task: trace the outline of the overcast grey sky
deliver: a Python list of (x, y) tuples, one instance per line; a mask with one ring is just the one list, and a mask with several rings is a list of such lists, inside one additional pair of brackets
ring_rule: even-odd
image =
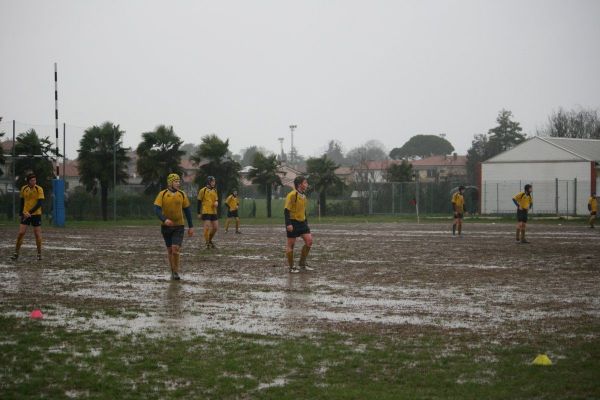
[[(444, 134), (463, 155), (475, 134), (488, 132), (502, 107), (511, 110), (526, 132), (532, 135), (558, 107), (600, 107), (600, 0), (396, 1), (285, 1), (122, 1), (108, 0), (70, 1), (22, 1), (0, 0), (0, 115), (5, 118), (0, 128), (8, 132), (7, 119), (48, 126), (54, 139), (54, 99), (53, 62), (59, 63), (59, 114), (61, 123), (85, 128), (110, 120), (126, 131), (126, 144), (135, 148), (143, 133), (161, 124), (172, 125), (184, 142), (199, 143), (201, 136), (212, 133), (229, 139), (233, 153), (254, 144), (278, 151), (278, 137), (285, 137), (285, 148), (290, 148), (289, 124), (298, 124), (294, 141), (299, 152), (307, 156), (319, 155), (331, 138), (342, 142), (346, 151), (376, 138), (390, 150), (417, 134)], [(81, 135), (72, 128), (69, 150)]]

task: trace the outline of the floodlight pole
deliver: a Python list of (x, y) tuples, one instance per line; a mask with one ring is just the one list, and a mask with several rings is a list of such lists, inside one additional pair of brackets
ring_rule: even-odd
[(16, 143), (15, 139), (16, 127), (16, 123), (14, 119), (12, 122), (13, 135), (12, 156), (12, 161), (13, 183), (13, 188), (12, 192), (13, 201), (12, 208), (13, 222), (16, 218), (16, 195), (15, 191), (16, 187), (15, 186), (16, 182), (15, 153), (15, 147)]
[(56, 151), (56, 158), (57, 156), (56, 165), (56, 178), (60, 180), (59, 167), (59, 162), (58, 158), (59, 154), (59, 138), (58, 115), (58, 102), (57, 79), (57, 63), (54, 63), (54, 72), (55, 94), (55, 129)]
[(283, 143), (284, 139), (283, 137), (279, 137), (278, 140), (280, 143), (281, 152), (280, 155), (280, 161), (283, 162), (284, 160), (284, 154)]
[(291, 133), (291, 149), (290, 156), (291, 160), (290, 160), (292, 164), (295, 162), (295, 158), (294, 139), (294, 131), (297, 127), (297, 125), (293, 124), (289, 126)]
[(63, 180), (67, 181), (66, 180), (66, 123), (63, 123)]

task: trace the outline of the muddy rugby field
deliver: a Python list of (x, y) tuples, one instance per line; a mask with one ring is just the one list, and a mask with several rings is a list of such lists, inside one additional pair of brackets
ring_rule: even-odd
[(194, 335), (216, 330), (275, 335), (302, 335), (330, 331), (349, 331), (379, 334), (390, 330), (426, 331), (432, 329), (490, 335), (499, 339), (552, 331), (560, 327), (598, 323), (600, 316), (600, 291), (599, 232), (575, 225), (531, 224), (528, 235), (531, 244), (521, 245), (514, 242), (514, 224), (466, 224), (463, 238), (452, 237), (449, 223), (364, 223), (356, 224), (312, 224), (314, 243), (308, 262), (316, 271), (290, 275), (284, 265), (285, 238), (282, 226), (244, 226), (242, 235), (219, 231), (215, 239), (217, 250), (203, 249), (201, 231), (184, 239), (182, 281), (171, 281), (158, 226), (125, 226), (117, 228), (44, 228), (44, 261), (36, 261), (33, 234), (29, 230), (18, 262), (7, 261), (13, 250), (17, 226), (7, 225), (0, 227), (1, 243), (0, 280), (1, 314), (27, 318), (33, 308), (43, 309), (46, 323), (78, 330), (112, 329), (119, 332), (158, 335), (176, 330)]

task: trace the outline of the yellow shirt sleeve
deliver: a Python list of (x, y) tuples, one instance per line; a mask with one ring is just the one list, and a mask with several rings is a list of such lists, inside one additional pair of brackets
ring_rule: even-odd
[(182, 194), (184, 198), (183, 201), (183, 208), (187, 208), (190, 207), (191, 204), (188, 197), (185, 192), (181, 191)]

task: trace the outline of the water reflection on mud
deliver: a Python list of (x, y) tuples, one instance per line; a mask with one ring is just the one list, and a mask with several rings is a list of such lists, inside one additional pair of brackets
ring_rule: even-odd
[[(516, 246), (512, 241), (512, 225), (467, 224), (463, 239), (452, 238), (444, 224), (369, 224), (365, 225), (321, 225), (314, 228), (319, 240), (310, 257), (317, 271), (289, 274), (282, 260), (283, 238), (280, 231), (269, 227), (248, 227), (243, 235), (217, 235), (218, 251), (205, 251), (198, 238), (187, 240), (182, 261), (182, 281), (171, 281), (164, 261), (164, 248), (152, 227), (108, 229), (69, 229), (68, 235), (61, 229), (45, 229), (46, 245), (43, 262), (34, 261), (35, 249), (28, 244), (19, 262), (0, 262), (0, 313), (25, 318), (33, 308), (43, 309), (46, 323), (64, 325), (74, 329), (113, 329), (124, 333), (141, 331), (159, 335), (186, 332), (199, 335), (214, 330), (286, 335), (303, 334), (350, 324), (365, 329), (401, 325), (507, 332), (539, 328), (541, 321), (552, 319), (600, 318), (600, 279), (594, 248), (588, 244), (598, 236), (578, 227), (533, 226), (529, 235), (531, 246)], [(7, 260), (12, 251), (14, 229), (0, 228), (2, 257)], [(135, 238), (126, 243), (126, 251), (118, 252), (124, 237)]]

